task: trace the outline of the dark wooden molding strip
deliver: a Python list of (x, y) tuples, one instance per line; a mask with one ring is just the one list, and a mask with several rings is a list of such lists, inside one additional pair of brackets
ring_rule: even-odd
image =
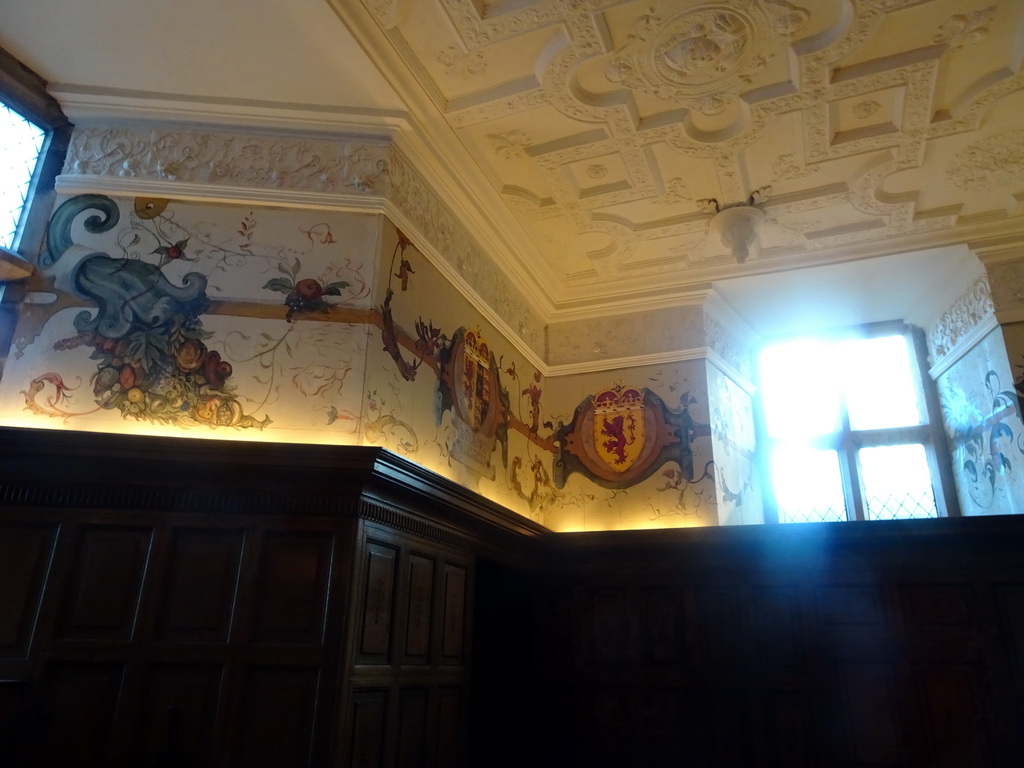
[(378, 523), (392, 529), (423, 538), (457, 549), (469, 552), (475, 551), (476, 547), (472, 540), (454, 531), (426, 521), (421, 518), (381, 504), (363, 500), (360, 506), (360, 517), (365, 520)]
[(0, 45), (0, 100), (47, 130), (53, 130), (71, 125), (59, 104), (47, 91), (47, 82), (40, 76), (22, 63)]

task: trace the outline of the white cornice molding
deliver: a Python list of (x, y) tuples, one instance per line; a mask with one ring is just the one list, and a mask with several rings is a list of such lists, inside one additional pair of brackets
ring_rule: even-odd
[(550, 378), (587, 373), (604, 372), (636, 367), (659, 365), (702, 359), (707, 359), (709, 350), (705, 347), (700, 347), (689, 349), (625, 357), (611, 358), (576, 363), (547, 366), (546, 370), (541, 371), (542, 375)]
[(1000, 323), (994, 313), (989, 313), (976, 325), (959, 339), (955, 347), (928, 371), (930, 377), (935, 381), (962, 359), (994, 330), (1000, 327)]
[(590, 373), (599, 373), (638, 367), (662, 365), (697, 360), (704, 360), (713, 364), (752, 397), (756, 390), (755, 386), (733, 366), (712, 349), (704, 346), (674, 351), (626, 357), (610, 358), (594, 361), (550, 366), (540, 372), (546, 377), (550, 378)]
[(385, 207), (385, 198), (377, 195), (352, 193), (321, 193), (281, 189), (266, 189), (228, 185), (214, 186), (209, 184), (139, 178), (127, 178), (72, 174), (62, 174), (56, 178), (56, 191), (61, 194), (77, 194), (99, 191), (113, 195), (164, 198), (214, 203), (248, 205), (259, 203), (268, 206), (306, 208), (351, 212), (381, 213)]
[(215, 126), (220, 129), (244, 131), (274, 131), (305, 137), (345, 135), (351, 137), (389, 139), (409, 127), (406, 113), (389, 110), (346, 108), (304, 104), (286, 104), (234, 99), (215, 99), (191, 96), (180, 96), (114, 89), (54, 84), (47, 89), (57, 99), (66, 115), (77, 126), (109, 126), (116, 123), (151, 126), (155, 124), (171, 129)]
[(398, 52), (396, 44), (360, 0), (328, 0), (331, 6), (378, 70), (409, 110), (410, 130), (397, 137), (396, 142), (432, 186), (451, 196), (446, 201), (478, 243), (488, 248), (488, 255), (515, 285), (526, 286), (524, 293), (536, 292), (531, 298), (545, 319), (552, 317), (562, 281), (547, 266), (547, 261), (481, 169), (474, 164), (465, 162), (466, 154), (465, 145), (445, 119), (440, 105), (419, 84), (414, 74)]
[(967, 245), (985, 265), (994, 264), (1010, 263), (1018, 261), (1024, 261), (1024, 234), (1016, 233), (995, 237), (968, 241)]

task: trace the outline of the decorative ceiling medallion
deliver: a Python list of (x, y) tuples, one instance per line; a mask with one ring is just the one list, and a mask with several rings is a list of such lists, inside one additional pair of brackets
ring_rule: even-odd
[[(723, 108), (721, 92), (735, 92), (753, 80), (787, 41), (805, 25), (810, 15), (807, 10), (788, 3), (768, 0), (748, 0), (727, 4), (708, 4), (689, 9), (669, 19), (654, 11), (636, 20), (628, 42), (613, 59), (605, 73), (610, 81), (651, 94), (663, 100), (679, 100), (695, 109), (707, 109), (710, 115)], [(673, 3), (662, 3), (662, 10), (672, 9)], [(708, 96), (718, 96), (709, 102)]]

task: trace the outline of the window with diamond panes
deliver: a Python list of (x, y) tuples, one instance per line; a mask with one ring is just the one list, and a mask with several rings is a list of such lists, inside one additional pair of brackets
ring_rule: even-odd
[(0, 247), (10, 249), (14, 247), (19, 226), (28, 197), (32, 180), (44, 143), (46, 132), (17, 112), (0, 103)]
[(761, 352), (759, 368), (765, 428), (769, 453), (767, 467), (779, 522), (827, 522), (938, 517), (945, 510), (938, 476), (937, 434), (927, 415), (922, 374), (911, 333), (902, 330), (875, 335), (798, 340), (772, 345)]

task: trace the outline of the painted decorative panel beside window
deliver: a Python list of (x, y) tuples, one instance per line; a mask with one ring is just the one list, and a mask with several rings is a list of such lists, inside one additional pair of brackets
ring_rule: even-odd
[(759, 368), (768, 451), (767, 469), (780, 523), (925, 518), (949, 514), (939, 468), (944, 447), (930, 411), (918, 348), (909, 329), (889, 325), (865, 334), (790, 341), (765, 348), (760, 355)]

